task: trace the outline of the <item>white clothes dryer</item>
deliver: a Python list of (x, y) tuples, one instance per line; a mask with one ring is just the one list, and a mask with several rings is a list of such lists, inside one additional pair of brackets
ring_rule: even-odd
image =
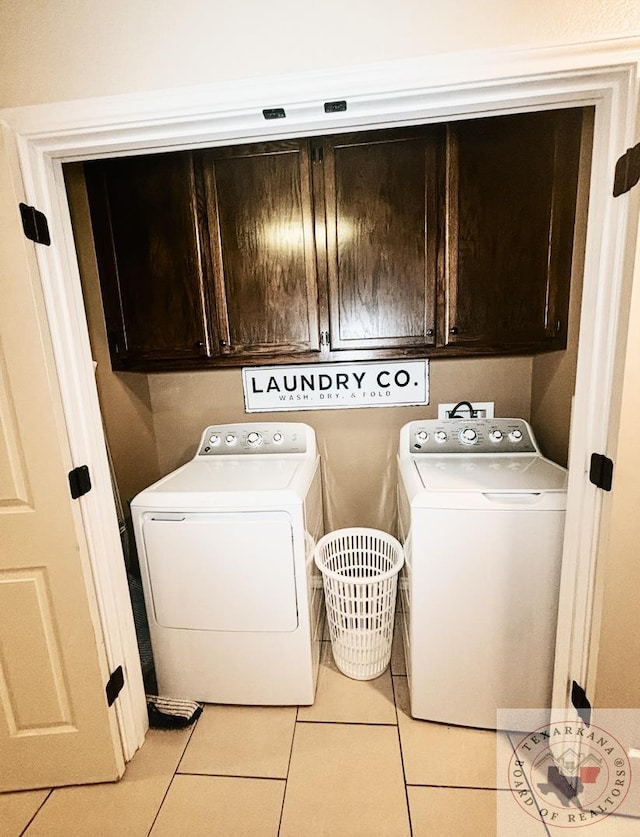
[(320, 471), (314, 431), (306, 424), (285, 422), (214, 425), (204, 430), (195, 458), (137, 495), (131, 505), (159, 691), (164, 696), (211, 702), (253, 705), (293, 705), (314, 703), (324, 609), (321, 578), (313, 562), (313, 546), (324, 530)]
[[(403, 426), (400, 436), (398, 497), (400, 537), (405, 546), (405, 567), (400, 581), (402, 629), (413, 717), (479, 728), (532, 729), (549, 721), (566, 498), (567, 470), (541, 456), (529, 424), (519, 418), (418, 420)], [(504, 710), (510, 709), (519, 710), (508, 718)]]

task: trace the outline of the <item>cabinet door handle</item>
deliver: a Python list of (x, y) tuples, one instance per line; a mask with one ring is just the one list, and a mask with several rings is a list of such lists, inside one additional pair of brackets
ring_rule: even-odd
[(434, 335), (434, 329), (430, 328), (426, 330), (426, 336), (431, 337)]
[(458, 327), (454, 327), (456, 326), (450, 328), (449, 333), (452, 335), (456, 335), (460, 332), (459, 331)]
[(223, 348), (227, 346), (227, 341), (223, 339), (220, 339), (219, 344), (221, 348)]

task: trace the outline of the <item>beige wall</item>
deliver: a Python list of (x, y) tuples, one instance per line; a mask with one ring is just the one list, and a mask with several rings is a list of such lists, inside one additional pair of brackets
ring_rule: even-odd
[(214, 81), (358, 64), (444, 52), (594, 40), (640, 31), (640, 4), (635, 0), (546, 0), (542, 4), (523, 0), (459, 0), (447, 3), (425, 0), (348, 0), (325, 0), (322, 4), (292, 0), (247, 0), (243, 2), (204, 2), (200, 0), (57, 0), (53, 2), (21, 2), (9, 0), (0, 4), (1, 49), (0, 54), (0, 107), (181, 86)]
[(326, 520), (329, 529), (357, 525), (378, 527), (390, 531), (395, 530), (395, 462), (399, 431), (403, 424), (415, 418), (437, 416), (437, 402), (454, 402), (461, 399), (495, 401), (497, 414), (530, 417), (531, 358), (448, 360), (433, 361), (430, 365), (431, 404), (427, 407), (305, 411), (247, 416), (244, 412), (241, 375), (239, 370), (155, 374), (148, 377), (161, 473), (166, 473), (193, 456), (202, 430), (210, 423), (255, 420), (281, 420), (304, 421), (315, 429), (323, 462)]

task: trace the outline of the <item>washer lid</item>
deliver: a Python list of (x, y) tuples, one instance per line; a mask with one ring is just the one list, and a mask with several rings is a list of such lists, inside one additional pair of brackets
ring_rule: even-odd
[(493, 456), (482, 454), (475, 456), (441, 456), (433, 455), (425, 456), (414, 462), (419, 478), (424, 489), (435, 492), (562, 492), (566, 491), (567, 473), (564, 468), (538, 455), (526, 456)]

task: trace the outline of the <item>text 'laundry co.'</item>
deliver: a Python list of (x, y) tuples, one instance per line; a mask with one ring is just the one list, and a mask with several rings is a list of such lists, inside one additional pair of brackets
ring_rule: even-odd
[(292, 366), (246, 367), (242, 370), (246, 412), (264, 412), (294, 410), (421, 405), (428, 404), (428, 360), (390, 361), (386, 363), (331, 364)]

